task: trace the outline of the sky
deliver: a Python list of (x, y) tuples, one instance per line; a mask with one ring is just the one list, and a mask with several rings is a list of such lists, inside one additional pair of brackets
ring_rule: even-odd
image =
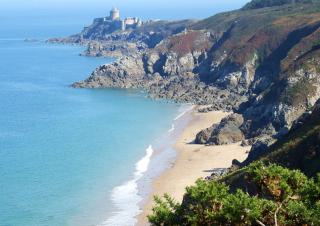
[(231, 10), (239, 8), (245, 4), (249, 0), (157, 0), (159, 1), (151, 0), (0, 0), (0, 11), (1, 15), (12, 15), (32, 17), (49, 17), (51, 16), (89, 18), (103, 16), (107, 14), (112, 6), (117, 7), (121, 10), (123, 16), (139, 16), (145, 19), (177, 19), (190, 18), (199, 19), (208, 17), (218, 12)]

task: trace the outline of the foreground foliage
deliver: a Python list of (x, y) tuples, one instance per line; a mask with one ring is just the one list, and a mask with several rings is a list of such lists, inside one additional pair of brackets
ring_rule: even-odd
[(267, 166), (260, 162), (251, 165), (245, 169), (245, 180), (251, 184), (256, 190), (256, 194), (249, 194), (239, 189), (235, 192), (231, 192), (228, 186), (221, 182), (215, 181), (207, 181), (201, 180), (197, 181), (195, 186), (188, 187), (184, 200), (182, 204), (177, 203), (167, 195), (162, 198), (156, 197), (152, 215), (148, 216), (149, 222), (153, 225), (239, 225), (320, 225), (320, 184), (319, 180), (309, 179), (302, 173), (296, 170), (290, 170), (274, 164)]

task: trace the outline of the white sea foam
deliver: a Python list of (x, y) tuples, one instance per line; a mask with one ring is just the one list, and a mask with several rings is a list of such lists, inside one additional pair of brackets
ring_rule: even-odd
[[(112, 190), (111, 198), (116, 208), (116, 211), (112, 213), (112, 216), (104, 222), (97, 226), (133, 226), (137, 221), (135, 217), (141, 213), (141, 211), (138, 204), (144, 199), (139, 194), (138, 185), (138, 181), (143, 177), (145, 172), (147, 172), (153, 154), (153, 150), (151, 144), (146, 150), (146, 154), (140, 161), (136, 163), (135, 171), (133, 179), (117, 187)], [(187, 105), (180, 109), (181, 113), (173, 120), (176, 121), (182, 117), (189, 111), (193, 108), (193, 106)], [(175, 124), (172, 124), (172, 127), (168, 131), (168, 133), (172, 133), (175, 129)]]
[(153, 154), (153, 150), (151, 145), (146, 149), (146, 154), (140, 161), (136, 163), (136, 168), (133, 179), (119, 186), (114, 188), (111, 195), (112, 202), (115, 204), (117, 211), (112, 214), (114, 215), (98, 226), (128, 226), (135, 225), (136, 221), (135, 217), (141, 212), (138, 204), (142, 201), (142, 197), (138, 193), (138, 181), (144, 174), (148, 169), (151, 158)]
[(187, 107), (183, 108), (183, 111), (173, 120), (176, 121), (178, 120), (185, 115), (188, 111), (192, 110), (193, 106), (187, 105), (191, 107)]
[(172, 133), (175, 129), (175, 125), (173, 123), (172, 126), (168, 131), (168, 133)]

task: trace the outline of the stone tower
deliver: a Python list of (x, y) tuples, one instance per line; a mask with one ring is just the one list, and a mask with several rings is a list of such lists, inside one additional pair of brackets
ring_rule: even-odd
[(115, 8), (113, 8), (110, 12), (110, 19), (114, 21), (116, 20), (120, 20), (120, 13), (119, 9)]

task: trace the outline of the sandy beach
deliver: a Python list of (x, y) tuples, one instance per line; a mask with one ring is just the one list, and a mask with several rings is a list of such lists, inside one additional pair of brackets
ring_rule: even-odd
[(174, 146), (174, 148), (177, 152), (177, 158), (174, 164), (160, 176), (153, 181), (152, 187), (152, 191), (143, 208), (143, 212), (138, 217), (138, 221), (137, 225), (141, 226), (148, 225), (147, 220), (147, 215), (151, 213), (152, 206), (154, 205), (153, 199), (154, 195), (161, 196), (165, 193), (170, 194), (177, 201), (181, 202), (187, 186), (193, 185), (197, 179), (206, 177), (210, 175), (210, 171), (215, 168), (226, 168), (231, 166), (233, 158), (242, 161), (247, 157), (247, 152), (251, 147), (241, 147), (240, 144), (236, 144), (220, 146), (209, 146), (192, 144), (197, 133), (203, 129), (207, 128), (221, 121), (221, 119), (228, 115), (230, 113), (219, 112), (198, 113), (198, 107), (195, 107), (190, 114), (192, 115), (192, 119), (180, 136)]

